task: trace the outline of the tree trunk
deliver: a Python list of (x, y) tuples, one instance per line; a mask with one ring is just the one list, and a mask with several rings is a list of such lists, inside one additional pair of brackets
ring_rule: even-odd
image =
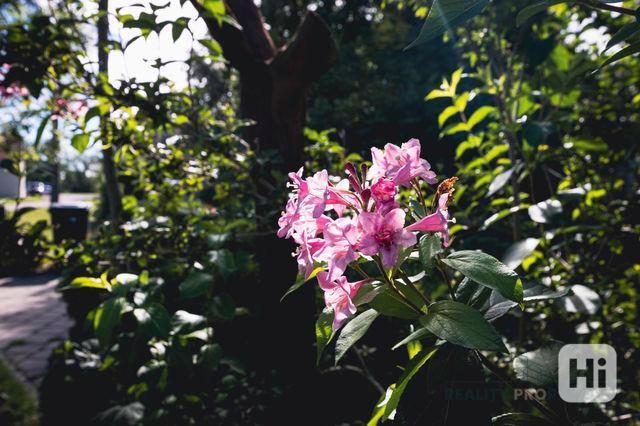
[(60, 120), (56, 120), (52, 133), (52, 138), (49, 150), (50, 152), (48, 160), (51, 168), (51, 185), (50, 204), (56, 203), (59, 201), (60, 187), (60, 168), (59, 164), (60, 158), (60, 139), (59, 141), (60, 133)]
[[(122, 206), (121, 196), (117, 178), (117, 172), (114, 160), (114, 153), (113, 148), (110, 143), (109, 120), (109, 112), (106, 113), (100, 117), (100, 126), (101, 138), (103, 147), (102, 152), (102, 160), (106, 192), (109, 210), (109, 217), (111, 229), (114, 231), (119, 228)], [(98, 70), (100, 74), (108, 75), (108, 52), (107, 47), (109, 30), (108, 15), (108, 0), (99, 0), (99, 9), (100, 15), (97, 26), (98, 32)]]
[[(261, 313), (251, 338), (260, 354), (259, 361), (264, 369), (278, 372), (287, 389), (282, 399), (284, 406), (271, 407), (274, 418), (289, 421), (308, 418), (308, 414), (314, 407), (313, 392), (315, 373), (314, 323), (316, 311), (313, 286), (305, 286), (281, 303), (280, 298), (296, 278), (296, 264), (291, 255), (293, 244), (276, 238), (276, 222), (284, 200), (285, 183), (274, 179), (274, 171), (285, 178), (287, 172), (299, 169), (303, 160), (303, 132), (306, 116), (307, 89), (328, 70), (336, 60), (337, 48), (328, 28), (316, 13), (307, 13), (290, 42), (277, 49), (264, 26), (262, 15), (252, 0), (227, 0), (227, 11), (237, 20), (241, 28), (227, 24), (219, 25), (196, 1), (192, 2), (204, 18), (211, 34), (220, 44), (229, 63), (238, 70), (240, 77), (240, 116), (257, 122), (243, 135), (263, 160), (269, 152), (278, 154), (279, 162), (261, 162), (251, 173), (257, 192), (255, 201), (257, 225), (261, 235), (256, 241), (256, 259), (260, 267), (260, 281), (256, 286), (257, 303)], [(280, 196), (275, 194), (273, 188), (281, 191)]]

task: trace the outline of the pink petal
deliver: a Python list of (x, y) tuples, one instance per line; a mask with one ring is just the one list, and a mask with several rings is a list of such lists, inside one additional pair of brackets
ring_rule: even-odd
[(400, 208), (396, 208), (387, 213), (384, 217), (383, 220), (385, 228), (389, 230), (393, 230), (402, 229), (404, 225), (406, 215), (404, 211)]
[(447, 220), (439, 210), (437, 212), (427, 216), (415, 223), (405, 228), (408, 231), (438, 232), (445, 230), (447, 227)]

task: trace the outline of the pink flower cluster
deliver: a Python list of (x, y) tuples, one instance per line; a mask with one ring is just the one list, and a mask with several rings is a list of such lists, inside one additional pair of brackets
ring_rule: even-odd
[(51, 120), (55, 120), (59, 118), (63, 118), (77, 120), (87, 112), (88, 109), (87, 100), (69, 100), (62, 98), (56, 98), (53, 100)]
[(437, 183), (436, 174), (432, 171), (428, 162), (420, 157), (420, 142), (416, 139), (411, 139), (400, 147), (388, 143), (383, 150), (372, 148), (372, 166), (368, 169), (363, 165), (358, 172), (352, 163), (346, 165), (347, 178), (336, 182), (331, 181), (326, 170), (322, 170), (307, 178), (303, 178), (303, 169), (289, 175), (292, 190), (284, 211), (278, 221), (279, 229), (277, 235), (281, 238), (292, 238), (298, 246), (295, 253), (301, 274), (307, 279), (319, 265), (324, 270), (317, 274), (318, 281), (325, 294), (325, 302), (334, 312), (333, 330), (338, 329), (344, 321), (356, 312), (352, 299), (365, 280), (349, 283), (344, 275), (348, 265), (364, 256), (372, 256), (383, 268), (390, 269), (396, 265), (401, 251), (415, 245), (417, 241), (416, 232), (440, 232), (444, 244), (448, 245), (448, 225), (449, 217), (447, 209), (450, 191), (438, 195), (438, 205), (435, 212), (405, 227), (406, 215), (397, 200), (399, 186), (412, 187), (418, 190), (422, 179), (431, 185)]
[(7, 72), (10, 70), (11, 66), (10, 64), (2, 64), (0, 67), (0, 100), (8, 100), (12, 98), (21, 97), (27, 97), (29, 93), (28, 89), (16, 82), (14, 82), (7, 86), (4, 84), (4, 78)]

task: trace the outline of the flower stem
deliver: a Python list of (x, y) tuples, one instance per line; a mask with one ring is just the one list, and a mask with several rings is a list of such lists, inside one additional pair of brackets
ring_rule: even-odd
[(447, 273), (445, 269), (439, 260), (436, 261), (436, 266), (437, 268), (440, 272), (443, 277), (443, 278), (447, 285), (452, 300), (456, 301), (455, 291), (454, 290)]
[(424, 208), (424, 212), (425, 216), (427, 212), (427, 207), (426, 202), (423, 196), (420, 187), (419, 182), (415, 177), (411, 182), (420, 202)]
[(364, 278), (369, 279), (370, 277), (357, 263), (353, 263), (349, 265), (351, 267), (356, 271)]
[(394, 292), (413, 310), (420, 315), (424, 315), (424, 312), (410, 300), (397, 288), (393, 282), (393, 280), (388, 277), (381, 263), (379, 258), (376, 256), (374, 259), (385, 281)]
[(419, 290), (402, 269), (397, 269), (400, 274), (404, 282), (416, 292), (421, 298), (425, 303), (427, 306), (431, 303), (427, 297)]

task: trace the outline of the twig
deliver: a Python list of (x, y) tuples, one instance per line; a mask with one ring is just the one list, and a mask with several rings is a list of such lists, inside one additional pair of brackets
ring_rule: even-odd
[(384, 393), (385, 390), (375, 378), (371, 373), (358, 349), (354, 347), (354, 351), (362, 367), (363, 373), (364, 375), (380, 393)]
[(443, 278), (447, 285), (452, 300), (456, 301), (455, 291), (454, 290), (451, 284), (450, 280), (446, 271), (442, 265), (439, 260), (437, 261), (436, 262), (436, 267), (440, 272), (443, 277)]
[(375, 262), (379, 269), (385, 281), (390, 287), (406, 304), (418, 314), (422, 316), (424, 313), (410, 300), (397, 288), (393, 282), (387, 275), (379, 259), (376, 255)]
[(402, 269), (397, 269), (400, 274), (404, 282), (414, 290), (421, 298), (425, 303), (427, 306), (431, 303), (429, 299), (419, 290)]

